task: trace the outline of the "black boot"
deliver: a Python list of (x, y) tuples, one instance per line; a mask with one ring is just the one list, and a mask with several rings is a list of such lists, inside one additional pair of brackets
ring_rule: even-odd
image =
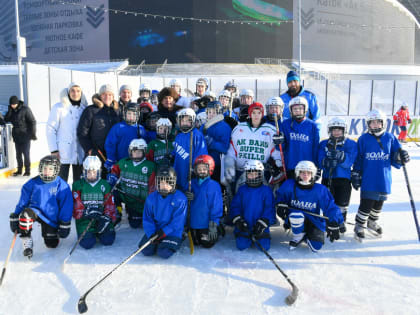
[(30, 168), (25, 168), (25, 172), (24, 172), (23, 176), (30, 176)]
[(14, 176), (18, 176), (22, 174), (22, 167), (18, 167), (17, 171), (12, 174)]

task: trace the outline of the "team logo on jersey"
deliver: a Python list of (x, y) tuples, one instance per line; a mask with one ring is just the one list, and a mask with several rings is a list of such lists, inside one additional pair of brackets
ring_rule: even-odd
[(103, 193), (104, 193), (106, 188), (105, 188), (104, 184), (103, 186), (102, 184), (100, 188)]
[(74, 199), (77, 199), (78, 198), (78, 194), (79, 193), (75, 192), (73, 194)]
[(243, 132), (243, 129), (239, 129), (239, 132)]
[(148, 167), (143, 167), (142, 169), (142, 173), (145, 174), (147, 174), (148, 169), (146, 168)]
[(390, 155), (383, 152), (367, 152), (365, 156), (366, 159), (369, 160), (380, 160), (384, 161), (389, 160), (389, 157)]
[(290, 140), (294, 141), (309, 142), (309, 136), (304, 134), (296, 133), (292, 133), (294, 132), (290, 133)]
[(314, 202), (301, 201), (295, 200), (291, 200), (291, 206), (298, 209), (302, 209), (309, 210), (316, 209), (317, 205), (316, 202), (312, 203)]
[(270, 135), (268, 131), (263, 131), (260, 133), (264, 136), (269, 136)]

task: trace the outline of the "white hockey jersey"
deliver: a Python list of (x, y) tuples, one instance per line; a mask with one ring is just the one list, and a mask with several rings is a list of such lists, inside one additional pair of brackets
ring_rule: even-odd
[(272, 125), (265, 123), (257, 128), (252, 128), (248, 122), (242, 122), (235, 127), (231, 135), (230, 145), (227, 154), (235, 160), (236, 170), (243, 171), (244, 166), (246, 161), (251, 160), (258, 160), (265, 164), (270, 156), (275, 160), (281, 160), (280, 153), (279, 151), (275, 149), (272, 138), (275, 133), (276, 135), (276, 129)]

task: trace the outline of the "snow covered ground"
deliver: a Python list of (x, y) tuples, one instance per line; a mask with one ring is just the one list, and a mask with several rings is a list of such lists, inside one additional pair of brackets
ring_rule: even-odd
[[(138, 255), (92, 291), (87, 298), (88, 314), (305, 314), (309, 313), (322, 314), (420, 314), (420, 244), (418, 239), (402, 170), (393, 169), (393, 193), (385, 204), (380, 220), (385, 235), (379, 240), (367, 235), (367, 240), (362, 245), (353, 239), (352, 225), (342, 240), (331, 244), (328, 240), (319, 254), (312, 254), (305, 244), (293, 252), (289, 252), (287, 243), (289, 238), (280, 226), (273, 229), (272, 246), (269, 252), (300, 290), (298, 299), (293, 306), (287, 306), (284, 301), (291, 288), (279, 272), (263, 253), (253, 248), (240, 253), (236, 248), (231, 230), (212, 250), (197, 248), (194, 255), (190, 256), (187, 241), (176, 255), (167, 261), (154, 257), (150, 258)], [(76, 314), (78, 298), (102, 277), (136, 249), (143, 231), (130, 229), (126, 221), (117, 233), (117, 240), (112, 247), (97, 246), (88, 251), (77, 247), (62, 273), (61, 264), (76, 240), (75, 230), (53, 250), (46, 249), (41, 238), (39, 224), (34, 227), (34, 256), (30, 262), (22, 256), (22, 246), (19, 238), (7, 269), (7, 273), (0, 290), (0, 314)], [(2, 205), (0, 216), (0, 261), (2, 269), (12, 238), (8, 217), (19, 197), (20, 187), (26, 181), (21, 177), (0, 180), (0, 198)], [(413, 159), (407, 166), (417, 209), (420, 209), (420, 149), (413, 144), (406, 145)], [(349, 220), (354, 222), (359, 200), (358, 192), (353, 191)]]

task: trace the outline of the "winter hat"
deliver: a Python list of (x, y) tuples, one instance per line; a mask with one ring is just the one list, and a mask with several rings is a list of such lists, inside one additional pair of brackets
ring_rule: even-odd
[(300, 78), (298, 74), (294, 71), (289, 71), (287, 75), (287, 83), (289, 83), (291, 81), (295, 80), (299, 82), (300, 82)]
[(159, 92), (158, 96), (158, 100), (159, 104), (163, 102), (161, 101), (167, 96), (171, 96), (173, 97), (175, 101), (179, 98), (179, 96), (175, 89), (166, 87)]
[(260, 109), (262, 113), (263, 117), (264, 115), (264, 108), (262, 104), (257, 102), (255, 102), (251, 104), (248, 108), (248, 116), (250, 117), (253, 110), (256, 109)]
[(74, 82), (71, 82), (68, 87), (68, 91), (69, 90), (73, 87), (76, 87), (74, 86), (80, 87), (80, 85)]
[(132, 94), (132, 89), (130, 85), (126, 84), (125, 84), (121, 86), (119, 91), (120, 95), (124, 90), (129, 90)]
[(110, 92), (110, 93), (114, 94), (114, 90), (112, 86), (109, 84), (105, 84), (100, 87), (99, 92), (98, 94), (101, 95), (104, 93)]
[(148, 102), (143, 102), (139, 105), (140, 109), (143, 108), (148, 108), (150, 112), (153, 112), (153, 108), (151, 104)]
[(18, 104), (19, 102), (19, 100), (17, 96), (11, 96), (9, 100), (9, 104), (11, 105), (14, 104)]

